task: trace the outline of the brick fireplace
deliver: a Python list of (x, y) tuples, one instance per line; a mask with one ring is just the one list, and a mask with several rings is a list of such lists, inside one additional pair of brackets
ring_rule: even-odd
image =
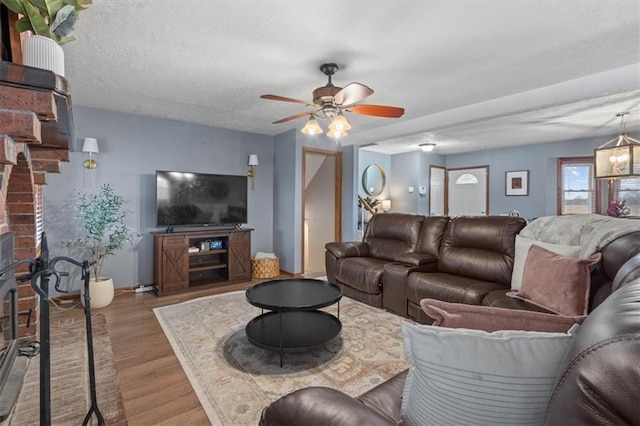
[[(40, 235), (42, 231), (43, 211), (43, 187), (47, 182), (47, 173), (59, 173), (60, 161), (69, 161), (69, 149), (73, 140), (73, 124), (71, 112), (71, 103), (66, 80), (51, 72), (0, 61), (0, 234), (14, 232), (14, 259), (35, 258), (40, 255)], [(36, 336), (38, 320), (38, 297), (27, 281), (18, 285), (19, 327), (19, 337)], [(17, 276), (28, 271), (28, 265), (16, 271)]]

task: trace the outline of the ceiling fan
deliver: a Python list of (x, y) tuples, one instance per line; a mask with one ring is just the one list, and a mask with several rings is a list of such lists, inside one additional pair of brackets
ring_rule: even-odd
[(314, 106), (314, 110), (301, 112), (273, 122), (275, 125), (309, 115), (309, 119), (301, 131), (306, 134), (319, 134), (324, 132), (314, 117), (331, 120), (328, 136), (338, 138), (346, 136), (351, 126), (344, 114), (344, 111), (356, 114), (379, 117), (398, 118), (404, 114), (404, 108), (383, 105), (357, 104), (375, 92), (366, 85), (355, 82), (349, 84), (343, 88), (335, 86), (332, 82), (332, 77), (339, 68), (336, 63), (325, 63), (320, 66), (320, 70), (328, 77), (327, 85), (314, 89), (312, 103), (305, 101), (276, 95), (266, 94), (259, 97), (264, 99), (303, 104), (307, 106)]

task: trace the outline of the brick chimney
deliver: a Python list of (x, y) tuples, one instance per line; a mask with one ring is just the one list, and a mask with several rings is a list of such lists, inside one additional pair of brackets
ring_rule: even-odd
[[(35, 258), (40, 255), (40, 235), (42, 231), (43, 209), (42, 185), (46, 185), (47, 173), (59, 173), (60, 161), (69, 161), (69, 147), (73, 137), (73, 126), (70, 101), (65, 80), (51, 72), (0, 61), (0, 235), (10, 231), (14, 233), (14, 259)], [(19, 337), (36, 336), (38, 319), (38, 298), (28, 282), (19, 283)], [(24, 265), (16, 271), (17, 276), (28, 272), (28, 265)]]

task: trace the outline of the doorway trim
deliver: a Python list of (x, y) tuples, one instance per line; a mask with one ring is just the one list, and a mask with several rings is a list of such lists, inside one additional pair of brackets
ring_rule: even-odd
[(301, 225), (301, 271), (303, 275), (306, 270), (305, 257), (306, 259), (305, 244), (305, 219), (306, 201), (305, 196), (306, 190), (305, 186), (306, 182), (306, 168), (307, 154), (321, 154), (335, 157), (335, 165), (334, 188), (335, 199), (334, 222), (334, 241), (342, 241), (342, 152), (336, 151), (305, 147), (302, 147), (302, 172), (301, 176), (302, 202), (301, 214), (302, 218)]

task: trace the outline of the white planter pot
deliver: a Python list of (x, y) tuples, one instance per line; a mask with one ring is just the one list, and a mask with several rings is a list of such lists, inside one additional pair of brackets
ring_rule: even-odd
[[(114, 297), (114, 286), (111, 278), (102, 277), (100, 281), (96, 281), (94, 278), (90, 278), (89, 285), (90, 305), (91, 309), (95, 309), (108, 306), (112, 301)], [(81, 292), (81, 301), (84, 306), (84, 286)]]
[(49, 38), (37, 35), (32, 35), (24, 39), (22, 47), (23, 65), (49, 70), (61, 76), (65, 75), (64, 62), (64, 52), (61, 46), (53, 40)]

